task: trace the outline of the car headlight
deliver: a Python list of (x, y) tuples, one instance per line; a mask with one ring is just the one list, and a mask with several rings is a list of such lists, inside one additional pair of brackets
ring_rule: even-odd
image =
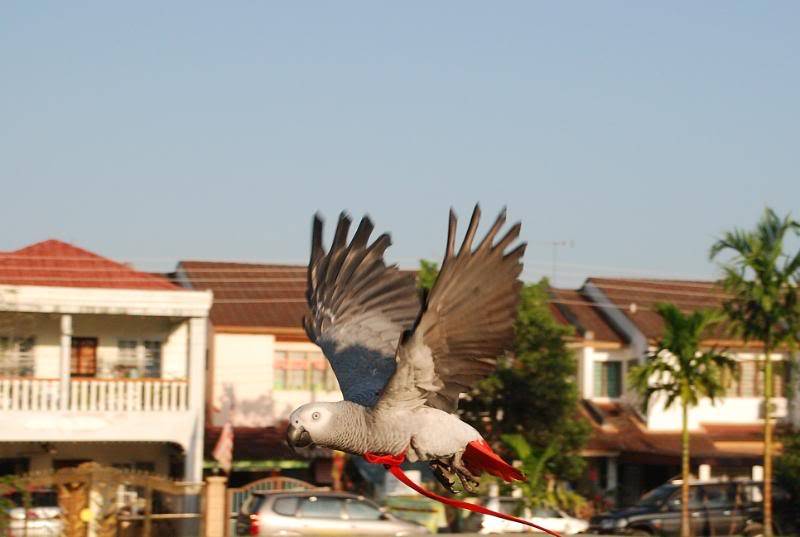
[(614, 526), (616, 528), (623, 528), (627, 526), (628, 525), (628, 521), (624, 518), (620, 518), (615, 521)]

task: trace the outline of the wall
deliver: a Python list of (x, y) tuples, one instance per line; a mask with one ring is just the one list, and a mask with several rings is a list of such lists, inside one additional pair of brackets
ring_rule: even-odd
[(276, 342), (275, 335), (263, 334), (236, 334), (219, 332), (214, 335), (214, 371), (210, 399), (212, 411), (211, 420), (213, 426), (222, 426), (228, 418), (235, 427), (261, 427), (272, 426), (285, 419), (296, 407), (311, 401), (332, 401), (341, 400), (341, 392), (313, 392), (309, 390), (273, 390), (274, 377), (273, 373), (274, 353), (276, 348), (281, 350), (318, 351), (318, 346), (307, 342)]
[[(118, 349), (118, 340), (123, 339), (148, 340), (157, 340), (162, 342), (162, 377), (170, 379), (186, 378), (187, 368), (187, 342), (188, 334), (185, 320), (174, 320), (163, 317), (145, 317), (118, 315), (73, 315), (73, 337), (98, 337), (97, 359), (98, 377), (104, 366), (116, 362)], [(24, 337), (32, 335), (36, 338), (34, 347), (35, 375), (39, 378), (58, 378), (60, 374), (60, 314), (11, 313), (3, 312), (0, 315), (0, 335), (10, 335)]]

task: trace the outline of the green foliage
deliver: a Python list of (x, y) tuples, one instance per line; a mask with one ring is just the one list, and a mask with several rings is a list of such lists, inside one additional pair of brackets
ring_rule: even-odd
[(791, 233), (800, 236), (800, 223), (787, 216), (781, 219), (768, 207), (753, 230), (736, 229), (727, 233), (713, 245), (709, 257), (713, 259), (723, 252), (730, 252), (734, 256), (721, 266), (724, 274), (722, 285), (731, 296), (723, 305), (733, 329), (748, 341), (755, 340), (763, 342), (769, 350), (784, 344), (793, 345), (800, 329), (800, 311), (797, 286), (800, 281), (800, 250), (791, 256), (785, 252), (785, 238)]
[(420, 267), (417, 276), (417, 284), (419, 288), (426, 292), (430, 291), (432, 288), (438, 275), (438, 263), (428, 260), (422, 259), (420, 262)]
[(511, 448), (517, 460), (521, 461), (521, 470), (526, 474), (527, 482), (516, 485), (521, 489), (531, 505), (557, 505), (574, 511), (585, 504), (585, 499), (573, 492), (560, 487), (558, 482), (548, 479), (547, 468), (548, 463), (557, 455), (559, 442), (557, 438), (552, 439), (550, 443), (543, 449), (532, 446), (522, 434), (507, 434), (501, 436), (502, 441)]
[[(576, 360), (566, 347), (564, 338), (572, 333), (572, 329), (556, 323), (550, 312), (547, 279), (523, 286), (515, 329), (515, 349), (512, 357), (502, 357), (495, 373), (481, 382), (459, 405), (461, 417), (473, 426), (499, 451), (514, 455), (522, 464), (529, 481), (521, 486), (530, 504), (558, 505), (567, 509), (574, 509), (583, 503), (582, 497), (558, 487), (557, 480), (576, 480), (583, 474), (586, 463), (579, 453), (591, 433), (590, 426), (577, 415), (578, 390), (575, 384)], [(438, 264), (422, 259), (417, 283), (423, 291), (431, 289), (438, 273)]]
[(776, 480), (783, 488), (789, 492), (795, 504), (800, 503), (800, 432), (782, 437), (783, 449), (782, 454), (776, 459), (775, 472)]
[(0, 530), (7, 529), (10, 522), (10, 510), (18, 506), (10, 499), (9, 495), (16, 492), (20, 494), (22, 505), (26, 510), (30, 509), (32, 502), (31, 493), (24, 480), (15, 475), (0, 476)]
[[(555, 503), (570, 509), (572, 500), (543, 493), (542, 482), (552, 487), (556, 480), (575, 480), (582, 475), (586, 462), (579, 454), (590, 433), (590, 425), (579, 418), (577, 411), (578, 392), (575, 383), (576, 363), (573, 355), (566, 347), (564, 337), (571, 333), (571, 329), (558, 324), (550, 313), (548, 305), (548, 281), (523, 286), (517, 321), (514, 356), (502, 359), (495, 373), (480, 383), (459, 406), (462, 417), (478, 429), (489, 442), (502, 451), (503, 443), (514, 452), (520, 460), (536, 460), (540, 467), (533, 479), (542, 480), (524, 490), (532, 503)], [(530, 451), (520, 451), (523, 439)]]
[(690, 407), (697, 405), (700, 399), (707, 397), (713, 400), (724, 395), (726, 378), (733, 373), (735, 363), (732, 359), (714, 351), (700, 352), (701, 340), (708, 330), (721, 321), (721, 314), (712, 310), (698, 310), (685, 315), (674, 304), (659, 304), (656, 308), (664, 323), (664, 332), (656, 350), (646, 356), (644, 363), (633, 367), (629, 373), (629, 385), (642, 396), (643, 407), (646, 413), (652, 399), (659, 396), (665, 397), (665, 408), (669, 408), (677, 401)]

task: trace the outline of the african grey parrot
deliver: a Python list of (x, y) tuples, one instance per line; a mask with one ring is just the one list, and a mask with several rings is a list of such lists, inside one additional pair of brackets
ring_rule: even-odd
[(459, 397), (495, 369), (497, 359), (512, 347), (519, 290), (525, 242), (511, 247), (520, 234), (520, 223), (515, 224), (498, 240), (494, 241), (506, 221), (503, 210), (483, 240), (473, 248), (481, 210), (476, 206), (461, 246), (456, 254), (456, 217), (451, 209), (445, 257), (433, 288), (421, 304), (412, 274), (384, 264), (383, 255), (391, 241), (387, 233), (368, 244), (374, 226), (367, 216), (362, 219), (350, 243), (346, 242), (351, 221), (345, 213), (341, 213), (331, 248), (326, 254), (322, 244), (322, 219), (314, 217), (307, 295), (311, 316), (303, 319), (308, 337), (322, 348), (339, 382), (345, 400), (337, 402), (312, 403), (301, 406), (290, 415), (286, 440), (296, 448), (314, 444), (358, 455), (404, 453), (409, 461), (428, 461), (435, 475), (451, 492), (457, 475), (465, 489), (472, 490), (483, 470), (508, 481), (524, 479), (523, 474), (497, 456), (474, 428), (459, 419), (456, 413)]

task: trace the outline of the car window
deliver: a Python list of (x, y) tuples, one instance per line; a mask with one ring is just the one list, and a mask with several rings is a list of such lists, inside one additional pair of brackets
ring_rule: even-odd
[(14, 492), (5, 496), (8, 499), (16, 506), (23, 506), (27, 501), (29, 507), (58, 507), (58, 500), (57, 493), (54, 491), (44, 490), (46, 491), (35, 491), (30, 493), (29, 497), (25, 498), (21, 492)]
[(760, 482), (759, 484), (748, 484), (744, 485), (745, 498), (748, 503), (763, 503), (763, 495)]
[(275, 499), (272, 509), (277, 514), (285, 516), (294, 516), (297, 510), (299, 498), (295, 496), (290, 496), (286, 497), (280, 497)]
[(663, 485), (646, 493), (646, 494), (641, 497), (637, 503), (638, 506), (653, 507), (651, 506), (660, 507), (671, 496), (676, 489), (675, 485)]
[(299, 507), (298, 514), (303, 517), (316, 518), (342, 518), (342, 499), (338, 498), (321, 496), (311, 496), (313, 497), (303, 498)]
[(703, 487), (704, 491), (704, 505), (708, 508), (723, 508), (732, 507), (735, 502), (735, 487), (729, 484), (720, 484), (718, 485), (706, 485)]
[(347, 499), (345, 505), (347, 514), (349, 519), (356, 520), (377, 520), (381, 519), (382, 513), (378, 508), (364, 501), (352, 499)]
[[(689, 487), (689, 509), (697, 509), (703, 507), (701, 490), (700, 487), (694, 486)], [(670, 509), (679, 509), (682, 503), (681, 490), (677, 488), (669, 501)]]

